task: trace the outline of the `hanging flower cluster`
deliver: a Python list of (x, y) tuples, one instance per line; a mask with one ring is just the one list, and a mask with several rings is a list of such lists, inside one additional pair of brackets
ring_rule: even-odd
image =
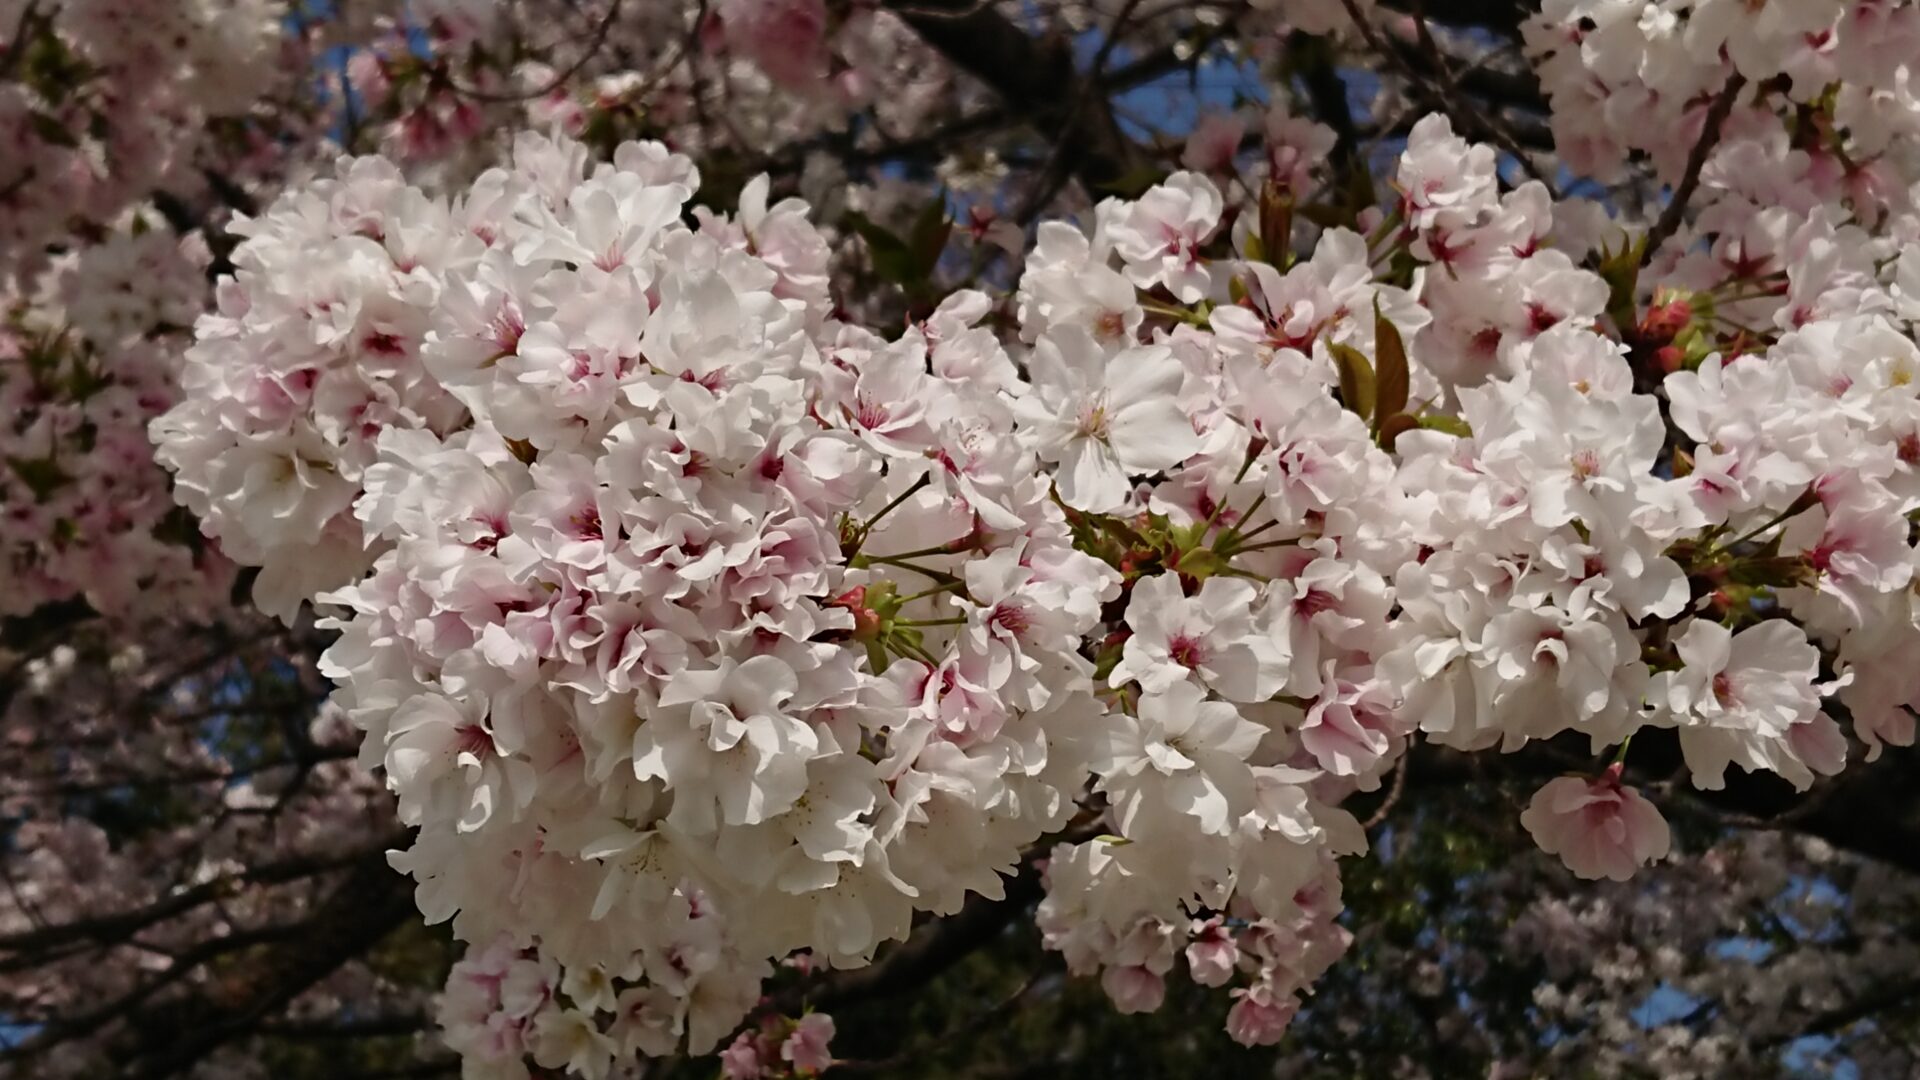
[[(1751, 349), (1707, 349), (1707, 291), (1666, 292), (1635, 322), (1637, 253), (1608, 248), (1603, 223), (1532, 181), (1501, 194), (1494, 155), (1432, 117), (1415, 126), (1395, 177), (1398, 201), (1295, 252), (1295, 202), (1325, 131), (1280, 117), (1252, 183), (1182, 171), (1133, 200), (1105, 200), (1087, 224), (1041, 223), (1014, 299), (1016, 334), (990, 330), (988, 296), (960, 290), (890, 340), (836, 316), (825, 243), (802, 205), (749, 182), (733, 216), (694, 208), (695, 166), (655, 143), (627, 143), (603, 163), (566, 138), (528, 136), (456, 200), (430, 199), (378, 159), (357, 159), (254, 220), (188, 361), (186, 398), (153, 428), (183, 498), (283, 615), (314, 598), (342, 632), (324, 664), (418, 839), (393, 862), (416, 879), (421, 910), (477, 946), (454, 973), (442, 1020), (480, 1075), (525, 1076), (524, 1059), (598, 1078), (622, 1055), (716, 1051), (756, 1006), (777, 961), (859, 967), (923, 913), (949, 915), (1044, 853), (1043, 940), (1129, 1012), (1156, 1008), (1174, 971), (1233, 995), (1229, 1032), (1248, 1045), (1277, 1042), (1314, 981), (1345, 949), (1337, 859), (1368, 846), (1345, 797), (1380, 788), (1416, 735), (1461, 751), (1504, 750), (1574, 732), (1616, 766), (1548, 783), (1520, 820), (1578, 875), (1621, 878), (1669, 849), (1667, 824), (1617, 767), (1638, 730), (1675, 728), (1696, 785), (1719, 786), (1730, 763), (1805, 785), (1845, 765), (1845, 740), (1823, 703), (1838, 694), (1867, 742), (1911, 742), (1901, 668), (1920, 646), (1910, 602), (1920, 355), (1900, 321), (1902, 264), (1836, 278), (1815, 249), (1780, 269), (1805, 318)], [(831, 1064), (827, 1018), (765, 1018), (727, 1045), (730, 1075), (803, 1075)], [(1232, 157), (1197, 150), (1191, 160), (1232, 175)]]

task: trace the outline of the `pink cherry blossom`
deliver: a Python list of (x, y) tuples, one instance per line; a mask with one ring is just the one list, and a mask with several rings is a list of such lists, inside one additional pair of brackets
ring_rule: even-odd
[(1533, 798), (1520, 820), (1544, 852), (1556, 855), (1580, 878), (1626, 880), (1641, 866), (1667, 856), (1671, 842), (1668, 826), (1655, 807), (1636, 791), (1621, 784), (1617, 768), (1594, 780), (1565, 776), (1549, 782)]

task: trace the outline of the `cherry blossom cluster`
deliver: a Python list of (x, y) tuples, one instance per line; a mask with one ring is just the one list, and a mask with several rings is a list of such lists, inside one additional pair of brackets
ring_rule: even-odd
[[(327, 38), (350, 46), (341, 81), (354, 92), (351, 142), (372, 142), (397, 161), (434, 165), (455, 177), (476, 173), (503, 149), (487, 132), (524, 126), (554, 130), (608, 150), (623, 139), (670, 135), (678, 148), (696, 155), (726, 142), (755, 155), (826, 132), (844, 132), (851, 114), (865, 110), (888, 130), (912, 130), (963, 95), (940, 57), (883, 5), (830, 5), (823, 0), (726, 0), (720, 3), (658, 2), (639, 4), (595, 0), (557, 10), (456, 1), (375, 6), (333, 21)], [(725, 130), (712, 130), (701, 112), (714, 106), (715, 84), (722, 88), (729, 118)]]
[[(1366, 237), (1331, 228), (1303, 262), (1244, 226), (1230, 240), (1247, 256), (1210, 261), (1225, 215), (1218, 187), (1183, 173), (1133, 203), (1102, 203), (1092, 236), (1044, 224), (1022, 291), (1024, 327), (1041, 335), (1029, 366), (1041, 394), (1053, 382), (1049, 337), (1068, 324), (1131, 344), (1144, 321), (1188, 368), (1174, 394), (1199, 441), (1131, 435), (1151, 395), (1085, 382), (1059, 398), (1063, 428), (1035, 428), (1067, 505), (1204, 526), (1172, 543), (1183, 584), (1164, 596), (1136, 590), (1113, 680), (1135, 683), (1146, 754), (1092, 762), (1122, 828), (1112, 859), (1155, 857), (1128, 829), (1135, 776), (1183, 781), (1170, 804), (1194, 815), (1219, 806), (1219, 749), (1241, 759), (1262, 737), (1291, 736), (1291, 765), (1374, 784), (1412, 731), (1461, 750), (1509, 749), (1571, 730), (1621, 757), (1640, 727), (1676, 727), (1696, 785), (1721, 787), (1727, 764), (1779, 773), (1800, 788), (1845, 766), (1846, 741), (1821, 703), (1857, 680), (1881, 698), (1852, 712), (1862, 741), (1912, 741), (1899, 659), (1873, 672), (1886, 636), (1908, 641), (1912, 547), (1897, 417), (1910, 415), (1911, 338), (1879, 315), (1808, 322), (1760, 358), (1674, 357), (1672, 342), (1700, 332), (1690, 293), (1663, 300), (1638, 333), (1673, 323), (1648, 375), (1608, 333), (1614, 288), (1570, 258), (1620, 241), (1578, 206), (1561, 234), (1545, 186), (1531, 182), (1499, 196), (1493, 152), (1456, 139), (1443, 118), (1417, 124), (1395, 178), (1401, 201)], [(1151, 1007), (1182, 931), (1171, 911), (1135, 923), (1073, 893), (1133, 892), (1182, 877), (1168, 862), (1098, 884), (1109, 862), (1074, 852), (1055, 855), (1052, 938), (1079, 971), (1106, 963), (1105, 986), (1123, 1008)], [(1621, 783), (1619, 766), (1547, 784), (1522, 819), (1536, 839), (1583, 876), (1623, 878), (1669, 849), (1669, 830), (1653, 804)], [(1250, 694), (1265, 638), (1242, 639), (1279, 601), (1291, 615), (1279, 676)], [(1820, 303), (1889, 308), (1888, 290), (1848, 277), (1813, 293)], [(1239, 736), (1225, 703), (1289, 701), (1296, 714)], [(1200, 686), (1173, 725), (1155, 715), (1162, 666)], [(1238, 216), (1265, 224), (1277, 183)], [(1156, 470), (1166, 479), (1131, 491), (1119, 478)], [(1233, 865), (1186, 879), (1234, 881)], [(1736, 371), (1752, 392), (1717, 390)], [(1182, 858), (1205, 848), (1188, 835), (1176, 847)], [(1667, 370), (1663, 399), (1642, 389)], [(1210, 376), (1230, 392), (1197, 393)], [(1208, 640), (1228, 612), (1229, 638)], [(1155, 452), (1188, 455), (1171, 469)]]
[(1, 270), (35, 271), (76, 220), (107, 224), (155, 190), (199, 190), (198, 154), (212, 142), (212, 121), (238, 119), (280, 79), (284, 5), (273, 0), (82, 0), (51, 4), (11, 0), (0, 4), (0, 52), (9, 62), (0, 72), (0, 233)]
[[(323, 665), (418, 838), (393, 864), (415, 877), (422, 911), (477, 946), (451, 982), (442, 1022), (479, 1075), (524, 1076), (524, 1060), (600, 1077), (623, 1055), (714, 1051), (754, 1008), (775, 963), (797, 953), (822, 970), (865, 965), (923, 911), (945, 916), (1044, 852), (1043, 939), (1127, 1011), (1155, 1009), (1174, 970), (1234, 996), (1228, 1030), (1244, 1044), (1272, 1044), (1345, 946), (1337, 859), (1368, 847), (1347, 796), (1380, 789), (1416, 736), (1462, 751), (1512, 750), (1571, 732), (1613, 762), (1545, 785), (1520, 822), (1579, 876), (1623, 879), (1671, 847), (1660, 810), (1621, 778), (1636, 731), (1675, 728), (1695, 785), (1719, 787), (1729, 763), (1805, 786), (1845, 765), (1846, 739), (1824, 705), (1838, 694), (1868, 745), (1912, 740), (1902, 666), (1920, 643), (1910, 600), (1920, 357), (1903, 322), (1910, 263), (1835, 261), (1832, 217), (1805, 208), (1764, 297), (1727, 289), (1759, 275), (1715, 252), (1667, 256), (1674, 283), (1643, 296), (1626, 232), (1536, 181), (1501, 192), (1495, 155), (1433, 116), (1415, 126), (1395, 174), (1396, 203), (1314, 230), (1292, 211), (1322, 176), (1326, 131), (1276, 114), (1251, 183), (1236, 170), (1237, 130), (1197, 133), (1188, 173), (1037, 229), (1002, 341), (986, 294), (958, 290), (891, 339), (842, 320), (828, 281), (829, 245), (801, 204), (749, 182), (732, 216), (688, 206), (701, 181), (691, 161), (653, 143), (624, 143), (604, 162), (567, 137), (520, 136), (510, 161), (449, 200), (427, 196), (379, 158), (358, 158), (236, 228), (247, 238), (187, 361), (185, 400), (153, 426), (181, 496), (283, 616), (316, 599), (342, 633)], [(743, 1077), (822, 1069), (830, 1020), (768, 1016), (730, 1043), (726, 1068)], [(1775, 330), (1723, 333), (1716, 304), (1772, 303)]]
[(19, 295), (0, 294), (0, 464), (0, 554), (10, 587), (0, 592), (0, 615), (20, 615), (47, 603), (83, 599), (96, 611), (116, 617), (205, 613), (210, 597), (225, 593), (226, 564), (175, 511), (165, 472), (153, 464), (147, 422), (176, 402), (177, 339), (191, 327), (201, 300), (206, 252), (194, 237), (184, 242), (137, 215), (98, 242), (59, 256)]
[[(1098, 706), (1078, 644), (1119, 589), (1115, 571), (1073, 547), (1070, 525), (1014, 431), (1015, 366), (992, 334), (975, 326), (987, 302), (963, 293), (897, 342), (831, 320), (823, 242), (795, 201), (767, 205), (764, 182), (748, 186), (738, 217), (681, 218), (698, 178), (688, 160), (636, 143), (595, 168), (577, 143), (523, 137), (513, 161), (449, 205), (428, 200), (370, 158), (249, 223), (232, 282), (189, 358), (190, 399), (154, 426), (182, 491), (228, 548), (294, 571), (347, 616), (325, 663), (420, 840), (395, 863), (419, 878), (422, 909), (473, 941), (508, 933), (567, 972), (591, 970), (611, 953), (639, 958), (617, 972), (650, 1053), (711, 1049), (755, 1002), (766, 959), (806, 948), (828, 966), (864, 963), (880, 941), (905, 935), (914, 910), (955, 911), (968, 890), (995, 895), (1032, 840), (1069, 822)], [(753, 916), (696, 922), (711, 952), (702, 963), (659, 917), (661, 903)], [(614, 1044), (591, 1038), (575, 1068), (604, 1069)], [(314, 275), (315, 251), (330, 252), (337, 273)]]
[(441, 267), (475, 260), (496, 207), (481, 191), (456, 213), (406, 185), (393, 165), (369, 157), (297, 194), (284, 195), (263, 218), (236, 220), (231, 230), (250, 239), (235, 251), (235, 273), (217, 288), (215, 309), (199, 318), (179, 379), (183, 401), (153, 426), (158, 460), (176, 474), (175, 495), (235, 560), (262, 568), (254, 594), (263, 609), (288, 620), (306, 596), (354, 580), (370, 561), (351, 507), (380, 432), (397, 427), (450, 429), (464, 419), (464, 409), (420, 367), (419, 354)]
[(1663, 180), (1677, 181), (1717, 99), (1737, 79), (1720, 158), (1727, 178), (1766, 188), (1782, 208), (1803, 209), (1809, 200), (1844, 197), (1856, 203), (1868, 223), (1887, 210), (1910, 211), (1913, 162), (1905, 144), (1920, 128), (1920, 108), (1908, 86), (1909, 67), (1920, 39), (1920, 10), (1910, 4), (1832, 0), (1635, 0), (1605, 4), (1557, 0), (1523, 23), (1527, 52), (1551, 101), (1555, 152), (1574, 172), (1604, 180), (1619, 176), (1630, 151), (1649, 154)]

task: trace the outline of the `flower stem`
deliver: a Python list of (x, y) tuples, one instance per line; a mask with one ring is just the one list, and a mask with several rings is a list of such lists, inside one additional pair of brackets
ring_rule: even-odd
[(930, 477), (924, 473), (918, 480), (885, 505), (869, 519), (859, 527), (856, 533), (851, 554), (857, 553), (868, 536), (881, 520), (919, 490), (930, 483)]
[[(1229, 548), (1243, 538), (1239, 531), (1239, 524), (1251, 519), (1264, 503), (1266, 498), (1265, 492), (1260, 492), (1246, 510), (1238, 516), (1235, 525), (1231, 526), (1216, 539), (1214, 546), (1216, 551), (1221, 550), (1223, 544)], [(1276, 520), (1254, 531), (1262, 531), (1277, 524)]]
[(905, 597), (899, 601), (903, 605), (918, 600), (934, 596), (942, 593), (964, 589), (964, 583), (956, 579)]
[(884, 556), (861, 556), (865, 562), (887, 565), (913, 571), (936, 581), (954, 585), (964, 584), (960, 578), (953, 574), (921, 566), (896, 557)]
[(1783, 511), (1741, 536), (1717, 546), (1709, 553), (1709, 557), (1724, 553), (1737, 545), (1751, 541), (1761, 534), (1811, 508), (1819, 502), (1818, 497), (1810, 489)]

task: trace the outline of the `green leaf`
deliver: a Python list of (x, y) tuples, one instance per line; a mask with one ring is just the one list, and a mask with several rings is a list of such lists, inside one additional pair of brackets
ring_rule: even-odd
[(1198, 548), (1208, 529), (1208, 523), (1203, 520), (1197, 520), (1188, 525), (1172, 530), (1171, 535), (1175, 549), (1182, 552)]
[(953, 230), (953, 223), (948, 215), (944, 192), (929, 202), (913, 223), (906, 245), (911, 257), (912, 282), (926, 281), (931, 278)]
[(1603, 256), (1596, 269), (1610, 289), (1606, 312), (1619, 328), (1628, 328), (1636, 322), (1636, 299), (1639, 271), (1646, 238), (1640, 237), (1626, 242), (1618, 252), (1603, 250)]
[(894, 233), (857, 212), (848, 212), (845, 221), (867, 244), (870, 260), (875, 271), (881, 278), (895, 284), (905, 285), (914, 278), (915, 258), (907, 243)]
[(1341, 398), (1345, 406), (1364, 420), (1370, 419), (1373, 415), (1376, 397), (1375, 376), (1372, 365), (1365, 356), (1356, 349), (1343, 343), (1330, 343), (1329, 347), (1338, 368)]
[(1407, 403), (1410, 384), (1410, 372), (1404, 343), (1394, 323), (1382, 313), (1376, 296), (1374, 307), (1377, 375), (1375, 414), (1379, 421), (1403, 414)]
[(10, 458), (9, 464), (16, 475), (33, 493), (37, 500), (43, 501), (57, 489), (71, 481), (72, 477), (64, 472), (52, 456), (41, 458)]
[(68, 148), (79, 147), (79, 140), (66, 125), (48, 114), (34, 111), (28, 114), (30, 126), (39, 138), (48, 143)]
[(1098, 189), (1129, 199), (1137, 198), (1149, 189), (1162, 182), (1168, 174), (1162, 170), (1149, 165), (1143, 165), (1135, 168), (1116, 178), (1096, 185)]
[(1143, 549), (1151, 546), (1149, 541), (1119, 517), (1111, 515), (1100, 515), (1096, 519), (1101, 527), (1124, 545), (1133, 548)]
[(1217, 575), (1228, 569), (1229, 559), (1208, 548), (1198, 548), (1181, 554), (1175, 568), (1179, 573), (1201, 580)]
[(1400, 434), (1421, 427), (1420, 419), (1404, 412), (1398, 412), (1386, 417), (1378, 424), (1377, 441), (1382, 448), (1392, 450)]
[(1472, 434), (1471, 427), (1464, 419), (1450, 415), (1429, 413), (1419, 417), (1419, 426), (1424, 429), (1439, 431), (1462, 438), (1470, 438)]

